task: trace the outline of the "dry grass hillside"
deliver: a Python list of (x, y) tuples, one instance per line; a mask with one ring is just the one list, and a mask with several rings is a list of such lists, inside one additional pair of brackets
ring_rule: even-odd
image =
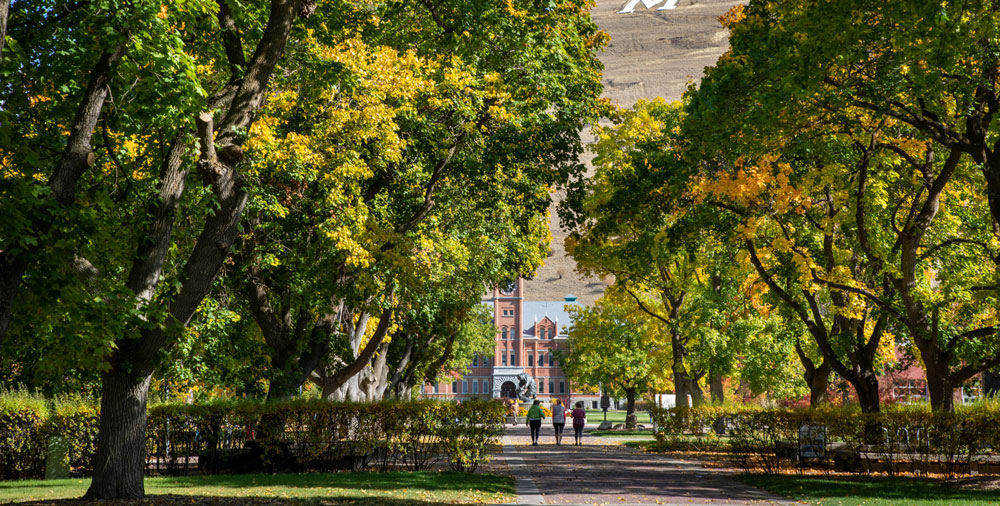
[[(598, 0), (591, 14), (596, 23), (611, 36), (611, 43), (599, 56), (605, 67), (603, 82), (605, 96), (622, 106), (630, 106), (641, 98), (663, 97), (669, 101), (678, 100), (689, 85), (699, 80), (705, 67), (712, 65), (727, 48), (728, 35), (717, 19), (737, 2), (732, 0), (678, 0), (676, 9), (658, 10), (665, 0), (648, 9), (639, 1), (632, 14), (618, 14), (629, 0)], [(525, 293), (528, 300), (560, 300), (567, 294), (575, 294), (583, 304), (591, 304), (602, 294), (607, 283), (599, 279), (583, 276), (576, 272), (575, 261), (565, 253), (564, 242), (566, 234), (559, 225), (554, 204), (551, 210), (552, 220), (550, 224), (553, 237), (550, 254), (545, 263), (527, 283)], [(591, 156), (588, 152), (584, 161), (589, 164)], [(585, 133), (584, 141), (589, 142), (591, 137)]]

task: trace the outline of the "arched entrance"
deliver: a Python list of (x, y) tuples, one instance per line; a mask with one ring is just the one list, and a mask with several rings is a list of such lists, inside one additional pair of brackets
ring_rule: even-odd
[(500, 394), (501, 398), (509, 398), (514, 399), (517, 397), (516, 390), (516, 385), (511, 381), (506, 381), (501, 385)]

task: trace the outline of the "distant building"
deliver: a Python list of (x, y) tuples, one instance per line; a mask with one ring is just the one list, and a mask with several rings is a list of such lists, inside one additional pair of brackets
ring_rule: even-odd
[(535, 380), (537, 387), (536, 398), (547, 403), (557, 398), (566, 403), (584, 400), (589, 408), (596, 408), (600, 397), (596, 394), (573, 392), (574, 387), (560, 367), (553, 352), (564, 346), (567, 340), (566, 331), (571, 322), (565, 306), (579, 306), (575, 296), (568, 295), (561, 301), (525, 301), (522, 278), (502, 287), (498, 287), (482, 302), (492, 307), (494, 324), (498, 327), (493, 355), (486, 357), (475, 357), (467, 375), (455, 378), (450, 382), (423, 386), (424, 397), (452, 399), (516, 397), (519, 374), (523, 372)]
[[(909, 363), (905, 369), (891, 371), (879, 377), (880, 397), (884, 400), (895, 402), (909, 403), (929, 401), (930, 397), (925, 371), (919, 364)], [(953, 402), (957, 405), (974, 400), (980, 396), (981, 388), (968, 391), (962, 387), (957, 387), (953, 393)], [(905, 360), (902, 350), (897, 350), (897, 360), (901, 361)], [(984, 376), (979, 374), (980, 379)]]

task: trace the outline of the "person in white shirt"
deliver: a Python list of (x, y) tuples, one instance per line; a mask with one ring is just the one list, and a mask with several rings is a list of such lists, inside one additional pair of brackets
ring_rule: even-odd
[(563, 430), (565, 423), (565, 408), (562, 404), (561, 400), (556, 399), (551, 411), (552, 411), (552, 418), (556, 441), (556, 445), (561, 445)]

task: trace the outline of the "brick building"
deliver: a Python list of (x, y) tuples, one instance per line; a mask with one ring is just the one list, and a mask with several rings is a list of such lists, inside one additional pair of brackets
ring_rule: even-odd
[(497, 288), (482, 302), (492, 307), (494, 322), (498, 329), (492, 356), (475, 357), (465, 377), (455, 377), (452, 381), (424, 386), (423, 395), (430, 398), (458, 399), (476, 397), (486, 398), (515, 397), (519, 374), (524, 372), (535, 380), (537, 385), (537, 398), (547, 403), (558, 397), (565, 402), (583, 400), (588, 402), (588, 406), (599, 399), (598, 395), (572, 392), (573, 386), (560, 367), (552, 351), (566, 345), (565, 331), (571, 324), (569, 315), (565, 309), (566, 305), (580, 305), (572, 295), (568, 295), (561, 301), (525, 301), (523, 279), (518, 280)]

